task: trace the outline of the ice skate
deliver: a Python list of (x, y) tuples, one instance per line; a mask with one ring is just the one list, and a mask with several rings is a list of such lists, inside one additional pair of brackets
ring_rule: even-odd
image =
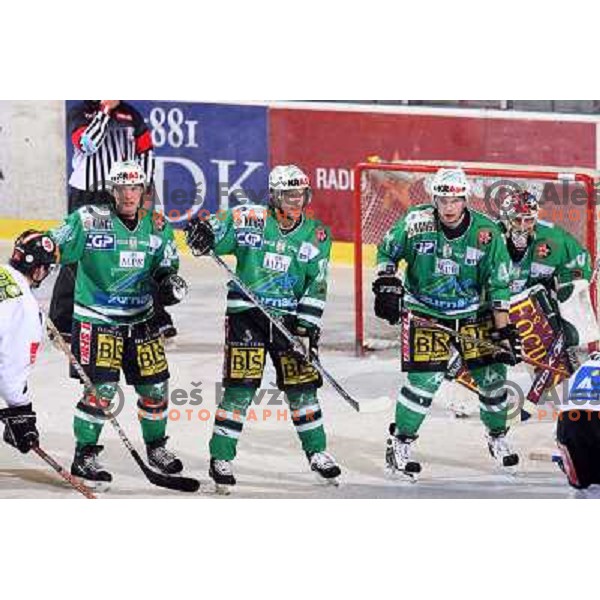
[(173, 452), (166, 448), (166, 443), (169, 437), (165, 437), (150, 443), (146, 444), (147, 455), (150, 465), (159, 471), (164, 474), (172, 475), (180, 473), (183, 469), (182, 463)]
[(332, 455), (324, 451), (311, 454), (307, 454), (311, 470), (316, 474), (320, 481), (337, 486), (339, 482), (338, 478), (341, 474), (341, 470)]
[(488, 433), (487, 439), (488, 448), (491, 455), (506, 472), (510, 474), (515, 474), (519, 460), (518, 454), (512, 451), (506, 439), (506, 432), (497, 434)]
[(112, 481), (112, 475), (102, 467), (98, 460), (98, 456), (104, 447), (99, 445), (87, 445), (80, 448), (76, 449), (74, 459), (71, 468), (71, 474), (79, 478), (90, 488), (98, 492), (107, 491)]
[(421, 470), (421, 465), (418, 461), (410, 461), (411, 445), (417, 437), (403, 436), (396, 435), (396, 429), (395, 424), (391, 423), (389, 429), (390, 435), (387, 441), (385, 475), (394, 479), (404, 479), (415, 483)]
[(232, 487), (236, 485), (236, 480), (233, 474), (230, 461), (221, 460), (210, 458), (209, 475), (215, 483), (216, 493), (223, 495), (228, 495), (231, 491)]

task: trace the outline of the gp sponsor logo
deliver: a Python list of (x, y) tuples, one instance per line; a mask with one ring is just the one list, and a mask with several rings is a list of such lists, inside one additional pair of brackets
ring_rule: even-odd
[(236, 231), (236, 239), (239, 246), (249, 247), (254, 249), (258, 249), (262, 248), (263, 244), (263, 236), (257, 233), (249, 231), (244, 230)]
[(422, 254), (429, 255), (435, 252), (436, 245), (436, 241), (425, 241), (421, 242), (417, 242), (415, 245), (415, 249), (418, 254)]
[(99, 250), (101, 251), (114, 250), (116, 246), (116, 239), (114, 234), (102, 233), (88, 233), (86, 240), (86, 244), (85, 246), (87, 250)]

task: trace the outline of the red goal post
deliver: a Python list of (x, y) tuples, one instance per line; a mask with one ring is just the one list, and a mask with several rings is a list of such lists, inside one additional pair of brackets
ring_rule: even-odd
[[(355, 346), (357, 354), (362, 354), (366, 348), (375, 349), (378, 340), (391, 340), (397, 331), (374, 317), (369, 284), (373, 278), (375, 248), (386, 232), (412, 205), (429, 202), (428, 183), (434, 173), (441, 167), (462, 167), (471, 182), (470, 206), (493, 217), (497, 216), (497, 204), (510, 187), (510, 183), (538, 191), (542, 196), (540, 218), (557, 224), (569, 231), (589, 250), (595, 263), (598, 252), (597, 221), (599, 209), (596, 205), (596, 190), (600, 173), (591, 170), (441, 161), (404, 161), (384, 162), (376, 160), (357, 164), (354, 168), (354, 275), (355, 309)], [(596, 286), (592, 287), (592, 301), (596, 308)], [(368, 295), (365, 299), (365, 287)], [(386, 347), (385, 341), (380, 347)]]

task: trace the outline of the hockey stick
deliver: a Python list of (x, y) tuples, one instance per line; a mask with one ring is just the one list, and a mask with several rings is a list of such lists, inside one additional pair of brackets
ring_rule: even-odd
[(322, 365), (317, 357), (311, 356), (308, 350), (304, 346), (285, 326), (280, 319), (271, 314), (261, 303), (257, 296), (244, 284), (230, 267), (217, 255), (212, 251), (208, 254), (215, 262), (229, 274), (234, 282), (263, 314), (280, 332), (291, 345), (295, 352), (305, 357), (305, 360), (313, 366), (332, 386), (348, 404), (358, 412), (360, 411), (359, 403), (348, 394), (342, 387), (327, 371)]
[[(479, 339), (474, 337), (459, 333), (450, 328), (428, 319), (420, 316), (412, 315), (412, 318), (427, 327), (434, 328), (449, 334), (456, 339), (468, 342), (479, 346), (483, 346), (493, 350), (505, 352), (506, 348), (489, 341)], [(542, 369), (548, 370), (552, 372), (567, 377), (571, 376), (565, 371), (539, 362), (525, 355), (523, 362)]]
[[(122, 428), (116, 418), (109, 409), (102, 407), (104, 414), (116, 431), (121, 440), (136, 462), (148, 480), (154, 485), (168, 489), (187, 492), (197, 492), (200, 486), (200, 482), (193, 478), (159, 473), (148, 467), (130, 441)], [(97, 396), (97, 392), (94, 385), (76, 358), (51, 319), (47, 316), (47, 324), (48, 328), (54, 336), (54, 340), (67, 357), (85, 386), (89, 388)]]
[(85, 485), (61, 466), (55, 459), (48, 454), (39, 446), (36, 446), (31, 449), (64, 479), (68, 484), (87, 498), (90, 499), (97, 499), (92, 490)]

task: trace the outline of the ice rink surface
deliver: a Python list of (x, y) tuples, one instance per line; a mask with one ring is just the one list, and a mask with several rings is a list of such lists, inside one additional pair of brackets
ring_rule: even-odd
[[(106, 446), (101, 459), (114, 478), (110, 490), (101, 495), (102, 499), (151, 498), (210, 499), (226, 501), (236, 498), (563, 498), (572, 496), (564, 476), (552, 462), (528, 459), (532, 451), (550, 453), (554, 448), (554, 424), (550, 417), (542, 419), (535, 417), (512, 428), (509, 439), (522, 458), (519, 472), (514, 478), (500, 472), (487, 450), (476, 397), (458, 385), (445, 383), (420, 431), (420, 437), (415, 446), (415, 456), (424, 466), (418, 484), (390, 481), (382, 475), (388, 424), (393, 420), (395, 399), (401, 376), (394, 350), (372, 353), (360, 360), (353, 355), (352, 268), (332, 267), (329, 301), (326, 310), (321, 355), (322, 363), (361, 404), (361, 414), (355, 412), (326, 383), (320, 392), (330, 450), (344, 469), (339, 488), (319, 484), (310, 471), (284, 403), (269, 392), (252, 409), (239, 442), (234, 468), (238, 483), (229, 497), (214, 496), (208, 475), (208, 450), (222, 359), (226, 275), (209, 259), (182, 258), (181, 272), (190, 285), (190, 296), (172, 311), (179, 333), (175, 346), (168, 350), (171, 380), (170, 446), (178, 453), (185, 466), (184, 474), (201, 479), (201, 492), (189, 495), (155, 487), (147, 481), (108, 423), (99, 441)], [(74, 446), (72, 423), (74, 407), (80, 396), (80, 384), (68, 378), (67, 358), (46, 341), (30, 382), (43, 447), (66, 467), (70, 467)], [(81, 498), (35, 455), (23, 455), (0, 442), (0, 498)], [(126, 387), (126, 403), (117, 418), (140, 453), (145, 457), (133, 390)], [(175, 390), (189, 391), (201, 381), (202, 404), (174, 404)], [(457, 420), (446, 405), (452, 396), (465, 396), (471, 417)], [(43, 307), (47, 307), (53, 281), (48, 281), (38, 295)], [(522, 368), (510, 377), (525, 387), (530, 378)], [(263, 389), (273, 388), (274, 372), (269, 366), (263, 381)], [(4, 263), (10, 246), (7, 242), (1, 242), (0, 253)]]

